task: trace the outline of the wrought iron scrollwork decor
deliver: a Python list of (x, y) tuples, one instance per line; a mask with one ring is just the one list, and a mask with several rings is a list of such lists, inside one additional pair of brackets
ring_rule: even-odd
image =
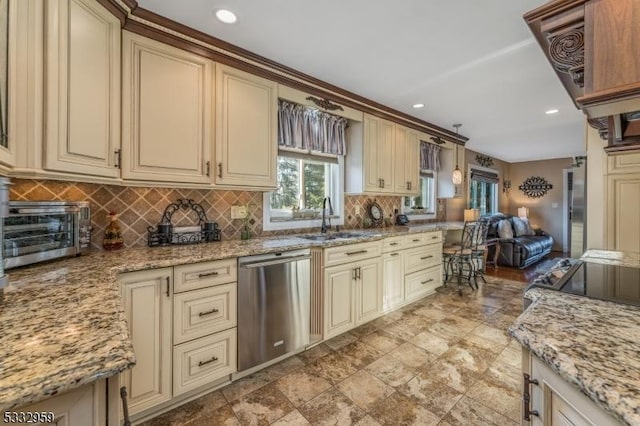
[(492, 158), (481, 154), (477, 154), (475, 158), (477, 163), (481, 166), (485, 167), (489, 167), (493, 166), (494, 163)]
[(549, 54), (555, 68), (561, 72), (567, 73), (571, 76), (574, 83), (580, 87), (584, 87), (584, 26), (578, 28), (574, 28), (553, 36), (549, 37)]
[(526, 179), (519, 187), (520, 190), (524, 192), (524, 194), (531, 198), (538, 198), (542, 197), (547, 194), (547, 192), (553, 188), (552, 184), (551, 184), (542, 177), (537, 176), (533, 176)]
[[(174, 203), (169, 204), (165, 209), (163, 213), (161, 222), (156, 228), (152, 226), (148, 227), (148, 247), (173, 244), (192, 244), (204, 242), (221, 241), (221, 232), (218, 227), (217, 223), (208, 221), (204, 210), (202, 206), (190, 199), (179, 199)], [(197, 217), (197, 221), (194, 225), (195, 230), (190, 229), (186, 232), (174, 232), (172, 221), (173, 214), (180, 210), (194, 212)]]
[(332, 111), (337, 110), (344, 110), (343, 107), (337, 104), (333, 103), (329, 100), (325, 98), (323, 99), (318, 98), (313, 96), (309, 96), (305, 99), (312, 102), (317, 106), (326, 110)]

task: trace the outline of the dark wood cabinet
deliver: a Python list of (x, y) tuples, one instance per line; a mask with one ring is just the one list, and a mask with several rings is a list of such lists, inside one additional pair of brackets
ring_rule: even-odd
[(525, 19), (556, 73), (577, 107), (586, 113), (592, 126), (598, 128), (602, 137), (609, 140), (608, 150), (621, 150), (635, 148), (640, 144), (640, 60), (640, 0), (554, 0), (525, 14)]

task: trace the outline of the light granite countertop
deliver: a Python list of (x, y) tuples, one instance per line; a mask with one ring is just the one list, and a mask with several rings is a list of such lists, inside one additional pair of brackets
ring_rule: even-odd
[(103, 378), (113, 376), (135, 365), (135, 356), (128, 331), (119, 288), (116, 279), (118, 273), (250, 255), (312, 247), (326, 247), (377, 240), (390, 236), (439, 230), (462, 230), (462, 222), (443, 222), (404, 227), (358, 230), (369, 235), (356, 238), (330, 240), (325, 242), (312, 241), (293, 236), (251, 239), (246, 241), (226, 241), (185, 246), (131, 248), (115, 252), (94, 252), (78, 257), (8, 271), (9, 283), (4, 290), (4, 299), (0, 307), (0, 410), (10, 409), (43, 399)]
[(623, 266), (640, 267), (640, 253), (632, 252), (614, 251), (598, 249), (589, 249), (582, 255), (581, 259), (588, 262)]
[(599, 406), (625, 424), (640, 425), (640, 323), (640, 307), (593, 299), (540, 288), (534, 288), (526, 292), (525, 297), (532, 300), (532, 304), (526, 309), (509, 329), (511, 335), (569, 383), (575, 386)]

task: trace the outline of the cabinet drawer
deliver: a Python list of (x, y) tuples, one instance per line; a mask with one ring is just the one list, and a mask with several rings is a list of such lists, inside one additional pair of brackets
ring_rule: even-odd
[(405, 243), (405, 248), (422, 247), (426, 245), (442, 242), (442, 231), (434, 231), (432, 232), (428, 232), (412, 234), (406, 236)]
[(632, 153), (621, 154), (611, 155), (608, 156), (608, 170), (609, 174), (630, 173), (636, 173), (640, 172), (640, 152), (636, 152)]
[(236, 326), (237, 322), (236, 308), (237, 304), (237, 283), (232, 283), (178, 294), (174, 295), (174, 344), (178, 344)]
[(382, 247), (380, 241), (371, 242), (347, 245), (325, 249), (324, 255), (325, 259), (325, 266), (330, 266), (359, 260), (374, 257), (380, 256)]
[(398, 250), (405, 248), (405, 240), (406, 236), (402, 235), (403, 236), (388, 237), (382, 240), (382, 252), (385, 253)]
[(434, 267), (409, 274), (405, 276), (405, 301), (411, 301), (435, 292), (435, 289), (442, 285), (442, 270), (440, 265)]
[(175, 284), (174, 293), (178, 293), (186, 291), (198, 289), (215, 285), (223, 284), (237, 281), (237, 258), (221, 260), (174, 266), (174, 282)]
[(405, 251), (405, 273), (410, 273), (442, 264), (442, 246), (439, 244), (416, 248)]
[(237, 342), (236, 327), (210, 336), (175, 346), (173, 350), (173, 394), (176, 396), (217, 380), (236, 371), (236, 348)]

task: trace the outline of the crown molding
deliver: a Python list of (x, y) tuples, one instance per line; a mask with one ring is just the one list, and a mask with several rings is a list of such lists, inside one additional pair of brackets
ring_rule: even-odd
[(391, 108), (313, 77), (217, 38), (199, 31), (140, 7), (135, 0), (99, 0), (101, 4), (111, 4), (107, 8), (118, 17), (125, 15), (121, 20), (123, 29), (191, 52), (277, 82), (322, 98), (337, 104), (354, 108), (375, 116), (393, 121), (405, 126), (463, 146), (469, 138), (436, 125)]

